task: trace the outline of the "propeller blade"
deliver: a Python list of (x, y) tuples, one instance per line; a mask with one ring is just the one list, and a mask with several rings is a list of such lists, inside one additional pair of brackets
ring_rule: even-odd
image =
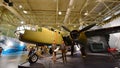
[(90, 25), (89, 25), (80, 30), (79, 32), (85, 31), (91, 28), (96, 25), (95, 23)]
[(67, 27), (63, 26), (61, 26), (63, 29), (69, 32), (71, 32)]

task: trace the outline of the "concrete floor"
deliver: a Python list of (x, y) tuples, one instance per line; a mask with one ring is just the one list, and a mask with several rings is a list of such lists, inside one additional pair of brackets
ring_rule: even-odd
[(23, 52), (19, 53), (20, 54), (16, 53), (7, 55), (4, 55), (0, 56), (0, 68), (18, 68), (18, 65), (26, 61), (26, 59), (25, 59), (27, 56), (25, 52)]
[(62, 62), (61, 58), (57, 59), (57, 61), (54, 65), (52, 62), (52, 61), (46, 59), (42, 59), (42, 61), (40, 60), (39, 59), (38, 63), (44, 63), (42, 64), (46, 67), (44, 68), (120, 68), (119, 64), (120, 66), (120, 63), (116, 60), (115, 60), (109, 56), (103, 55), (97, 55), (89, 54), (85, 59), (81, 58), (82, 57), (78, 54), (76, 55), (72, 56), (74, 57), (68, 56), (67, 58), (68, 62), (66, 63), (62, 63)]
[[(120, 68), (120, 62), (117, 60), (115, 60), (109, 56), (96, 54), (88, 54), (88, 55), (85, 59), (81, 58), (80, 54), (77, 54), (72, 57), (67, 54), (67, 58), (68, 62), (66, 63), (62, 63), (61, 56), (62, 55), (57, 55), (58, 58), (56, 63), (54, 65), (51, 59), (51, 57), (48, 57), (39, 59), (37, 63), (35, 64), (39, 66), (37, 67), (40, 68), (39, 65), (40, 64), (41, 64), (45, 67), (43, 68)], [(18, 64), (19, 65), (26, 61), (27, 54), (23, 52), (24, 53), (19, 54), (5, 55), (1, 56), (0, 59), (0, 68), (18, 68)], [(28, 62), (27, 64), (29, 64)]]

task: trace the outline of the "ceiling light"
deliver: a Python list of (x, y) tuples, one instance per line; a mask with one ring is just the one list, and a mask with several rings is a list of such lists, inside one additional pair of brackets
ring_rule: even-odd
[(22, 5), (19, 5), (19, 8), (22, 8)]
[(76, 25), (73, 26), (76, 27)]
[(85, 14), (84, 12), (84, 15), (88, 15), (87, 11)]
[(60, 11), (57, 13), (60, 15), (63, 13)]
[(19, 22), (22, 24), (24, 24), (24, 21)]
[(23, 13), (27, 14), (27, 11), (23, 10)]

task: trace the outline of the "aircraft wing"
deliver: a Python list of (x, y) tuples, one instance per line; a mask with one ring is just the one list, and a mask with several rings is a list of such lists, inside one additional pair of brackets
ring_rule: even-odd
[(120, 26), (116, 26), (114, 27), (110, 27), (106, 28), (98, 29), (87, 31), (85, 33), (88, 37), (91, 36), (95, 36), (106, 35), (114, 33), (116, 33), (120, 32)]

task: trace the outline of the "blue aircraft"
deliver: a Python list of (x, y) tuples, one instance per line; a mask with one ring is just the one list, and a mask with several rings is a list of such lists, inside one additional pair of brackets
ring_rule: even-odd
[(4, 48), (3, 49), (2, 54), (4, 55), (18, 52), (23, 51), (26, 49), (26, 44), (14, 38), (9, 37), (5, 36), (0, 36), (0, 47)]

